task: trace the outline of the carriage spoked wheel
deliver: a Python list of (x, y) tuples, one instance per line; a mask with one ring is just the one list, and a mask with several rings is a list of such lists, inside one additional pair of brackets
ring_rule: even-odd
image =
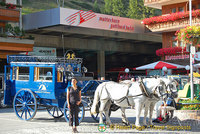
[(13, 106), (15, 114), (16, 112), (17, 117), (21, 119), (21, 120), (25, 120), (28, 121), (32, 119), (35, 115), (37, 111), (37, 100), (33, 92), (29, 89), (22, 89), (18, 91), (15, 96), (14, 99)]
[(56, 106), (48, 106), (47, 109), (48, 112), (52, 117), (57, 118), (61, 118), (64, 114), (62, 109)]
[[(99, 108), (100, 104), (98, 104), (96, 108), (96, 114), (92, 114), (91, 111), (90, 109), (90, 113), (93, 119), (97, 122), (99, 122)], [(106, 117), (104, 112), (103, 114), (103, 119), (104, 123), (106, 121)], [(109, 109), (109, 118), (111, 114), (111, 109)]]
[[(85, 112), (84, 105), (81, 103), (79, 107), (79, 111), (78, 115), (79, 123), (82, 122), (83, 118), (84, 120)], [(69, 121), (69, 110), (67, 100), (64, 105), (64, 113), (65, 119), (68, 123)]]

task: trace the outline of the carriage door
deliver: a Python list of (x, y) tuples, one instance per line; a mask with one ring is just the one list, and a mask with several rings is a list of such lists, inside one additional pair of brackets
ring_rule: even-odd
[(11, 75), (10, 70), (11, 72), (11, 67), (9, 65), (5, 65), (4, 68), (4, 103), (7, 105), (12, 105), (11, 91), (11, 87), (12, 83), (11, 85), (11, 78), (10, 80), (11, 76), (10, 78)]

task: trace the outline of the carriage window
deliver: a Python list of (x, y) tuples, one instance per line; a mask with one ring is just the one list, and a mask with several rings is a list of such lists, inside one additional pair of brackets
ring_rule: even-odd
[(57, 71), (57, 82), (63, 82), (63, 72), (59, 71)]
[(52, 68), (46, 67), (35, 67), (34, 81), (52, 81)]
[(25, 80), (29, 80), (29, 67), (13, 67), (13, 80), (23, 80), (21, 81)]

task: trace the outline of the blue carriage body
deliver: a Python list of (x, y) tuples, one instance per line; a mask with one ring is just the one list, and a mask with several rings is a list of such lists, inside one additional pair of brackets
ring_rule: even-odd
[(63, 108), (66, 98), (67, 89), (71, 84), (70, 77), (76, 77), (79, 81), (78, 86), (82, 87), (82, 93), (86, 95), (91, 93), (93, 94), (100, 81), (96, 81), (89, 78), (84, 77), (81, 71), (81, 67), (82, 59), (79, 58), (75, 59), (70, 59), (66, 60), (53, 57), (44, 57), (18, 56), (9, 56), (8, 61), (9, 65), (5, 67), (5, 76), (7, 76), (7, 79), (5, 79), (5, 85), (6, 85), (4, 93), (5, 104), (10, 105), (13, 103), (13, 99), (15, 95), (19, 90), (24, 89), (28, 89), (32, 91), (36, 96), (38, 100), (37, 102), (39, 105), (50, 106), (57, 106)]

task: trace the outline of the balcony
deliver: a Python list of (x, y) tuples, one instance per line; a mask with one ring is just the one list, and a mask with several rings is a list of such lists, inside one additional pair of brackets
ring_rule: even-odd
[(162, 9), (162, 6), (165, 5), (169, 5), (178, 3), (187, 2), (189, 1), (187, 0), (144, 0), (144, 4), (145, 6), (159, 9)]
[(33, 51), (34, 40), (33, 42), (33, 40), (23, 39), (12, 38), (6, 37), (8, 38), (2, 37), (0, 37), (0, 58), (4, 58), (5, 59), (7, 55), (14, 54), (18, 54), (22, 52), (28, 52)]
[[(159, 16), (154, 17), (150, 18), (147, 18), (142, 21), (142, 23), (146, 25), (147, 28), (153, 32), (167, 32), (176, 31), (180, 29), (185, 27), (185, 26), (189, 25), (189, 12), (178, 12), (180, 13), (175, 13)], [(200, 24), (200, 10), (196, 10), (192, 11), (192, 23), (193, 25)]]
[(20, 15), (20, 11), (19, 10), (9, 9), (4, 8), (0, 7), (0, 20), (3, 21), (11, 21), (18, 22), (19, 20)]

